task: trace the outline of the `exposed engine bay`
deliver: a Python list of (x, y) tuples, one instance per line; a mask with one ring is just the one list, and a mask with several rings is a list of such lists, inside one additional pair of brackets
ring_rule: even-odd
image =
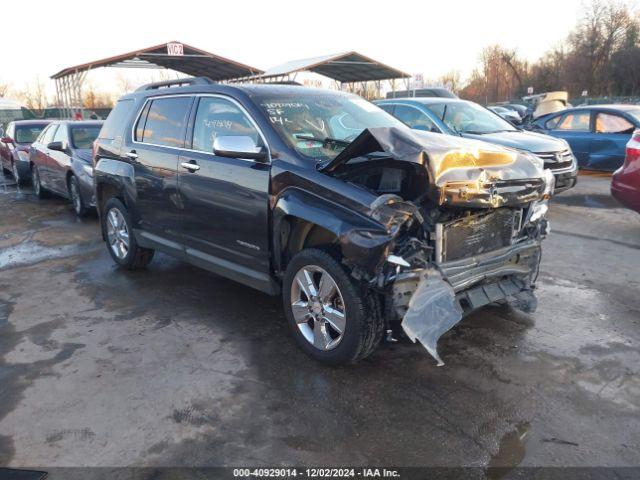
[[(491, 303), (505, 301), (517, 308), (531, 313), (537, 306), (533, 292), (541, 255), (541, 241), (547, 233), (546, 202), (553, 192), (554, 177), (534, 156), (473, 141), (461, 148), (460, 138), (454, 144), (444, 136), (397, 129), (368, 129), (323, 169), (336, 177), (365, 189), (377, 196), (370, 206), (370, 216), (386, 227), (387, 236), (364, 230), (351, 231), (341, 241), (346, 262), (354, 276), (384, 295), (388, 322), (401, 321), (402, 329), (412, 341), (419, 341), (440, 365), (444, 365), (437, 351), (437, 341), (447, 331), (460, 321), (465, 313)], [(368, 258), (364, 258), (363, 251), (370, 252)]]

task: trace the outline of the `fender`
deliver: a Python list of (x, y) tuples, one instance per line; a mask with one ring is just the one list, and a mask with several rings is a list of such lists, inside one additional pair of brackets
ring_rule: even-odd
[(392, 241), (394, 237), (382, 224), (371, 218), (342, 206), (312, 193), (296, 188), (289, 188), (282, 192), (276, 202), (273, 212), (273, 238), (275, 267), (277, 271), (281, 271), (285, 266), (281, 264), (281, 255), (282, 250), (281, 231), (285, 216), (295, 217), (319, 226), (331, 232), (338, 238), (343, 258), (350, 264), (358, 266), (371, 274), (386, 256), (388, 246)]
[[(94, 180), (96, 199), (96, 207), (99, 215), (102, 215), (101, 208), (101, 199), (99, 194), (101, 186), (108, 185), (121, 193), (125, 204), (127, 208), (136, 203), (129, 200), (135, 197), (135, 178), (134, 169), (132, 165), (126, 162), (107, 158), (101, 158), (94, 167)], [(103, 240), (106, 232), (102, 231)]]

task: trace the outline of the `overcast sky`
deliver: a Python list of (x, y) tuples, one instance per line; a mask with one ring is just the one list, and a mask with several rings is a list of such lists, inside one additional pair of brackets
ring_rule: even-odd
[[(412, 74), (423, 73), (426, 78), (435, 78), (451, 70), (458, 70), (465, 76), (472, 70), (483, 47), (493, 43), (516, 49), (523, 58), (535, 60), (549, 48), (563, 40), (580, 15), (582, 0), (458, 0), (385, 2), (341, 0), (299, 1), (279, 0), (248, 1), (242, 0), (204, 1), (181, 0), (177, 1), (96, 0), (84, 2), (46, 1), (23, 1), (11, 2), (11, 21), (3, 21), (0, 33), (3, 43), (0, 82), (8, 82), (20, 88), (38, 75), (45, 78), (66, 67), (173, 40), (177, 40), (262, 69), (291, 60), (351, 50), (355, 50)], [(107, 88), (114, 76), (95, 71), (87, 79), (101, 88)]]

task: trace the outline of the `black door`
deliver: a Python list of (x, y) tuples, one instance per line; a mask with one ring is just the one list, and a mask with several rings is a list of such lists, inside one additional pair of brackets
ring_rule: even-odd
[(268, 289), (269, 279), (269, 242), (268, 211), (269, 163), (239, 158), (220, 157), (213, 154), (213, 142), (216, 137), (227, 136), (242, 136), (251, 138), (256, 147), (266, 148), (265, 143), (254, 122), (239, 104), (230, 99), (218, 96), (201, 96), (198, 101), (187, 142), (192, 148), (181, 155), (178, 179), (182, 210), (182, 230), (187, 255), (193, 262), (263, 290)]
[(135, 203), (134, 220), (138, 235), (146, 242), (162, 245), (165, 249), (183, 251), (180, 242), (180, 220), (177, 190), (177, 169), (180, 152), (183, 147), (187, 121), (193, 97), (189, 96), (156, 97), (147, 101), (136, 124), (132, 142), (125, 146), (125, 153), (131, 160), (134, 167), (137, 198)]

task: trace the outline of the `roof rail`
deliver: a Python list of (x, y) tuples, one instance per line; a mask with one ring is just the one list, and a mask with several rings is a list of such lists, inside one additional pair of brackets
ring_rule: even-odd
[(179, 86), (198, 85), (209, 85), (215, 83), (210, 78), (206, 77), (190, 77), (188, 78), (183, 78), (152, 83), (146, 84), (135, 90), (138, 91), (145, 91), (163, 88), (167, 88)]

